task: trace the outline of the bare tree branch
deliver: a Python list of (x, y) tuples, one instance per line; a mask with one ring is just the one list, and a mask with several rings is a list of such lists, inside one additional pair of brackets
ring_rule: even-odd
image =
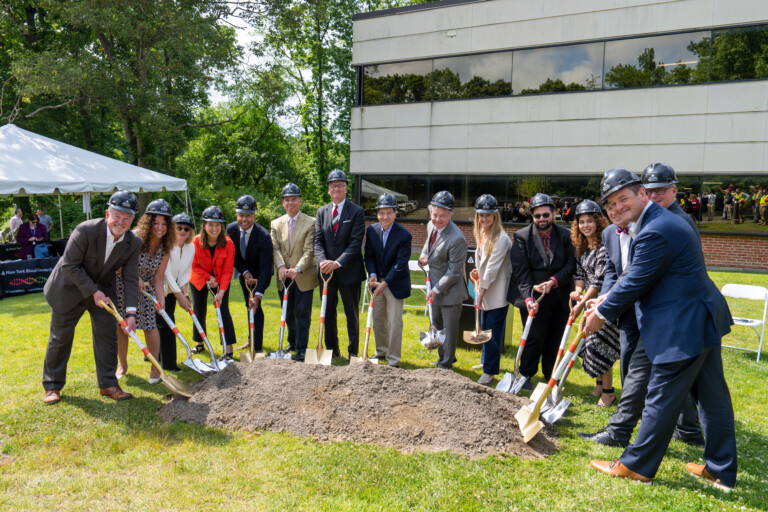
[(56, 109), (61, 108), (75, 102), (90, 99), (87, 97), (77, 97), (69, 100), (63, 103), (56, 105), (44, 106), (39, 108), (33, 112), (25, 116), (27, 119), (32, 117), (41, 111), (49, 109)]

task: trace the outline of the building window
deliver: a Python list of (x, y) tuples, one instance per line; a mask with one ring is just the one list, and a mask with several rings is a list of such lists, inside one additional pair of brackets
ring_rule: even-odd
[(754, 79), (764, 78), (768, 77), (768, 24), (754, 27), (717, 30), (713, 31), (711, 77), (711, 81), (720, 81)]
[(529, 94), (600, 89), (602, 85), (602, 63), (604, 42), (592, 43), (528, 50), (514, 51), (512, 81), (514, 94)]
[(512, 60), (512, 52), (498, 53), (435, 59), (432, 75), (432, 99), (439, 100), (501, 96), (507, 96), (511, 94)]
[(706, 82), (708, 80), (710, 32), (697, 32), (664, 36), (640, 38), (607, 42), (605, 48), (604, 80), (606, 88), (622, 88)]
[(429, 217), (427, 206), (429, 202), (428, 181), (426, 177), (402, 176), (388, 176), (368, 175), (361, 180), (361, 203), (367, 216), (376, 216), (376, 199), (383, 193), (389, 193), (395, 196), (397, 203), (397, 218), (406, 218), (425, 219)]
[(431, 82), (432, 60), (417, 61), (389, 64), (382, 64), (364, 67), (363, 104), (368, 105), (391, 103), (402, 103), (422, 101), (428, 101), (431, 96)]

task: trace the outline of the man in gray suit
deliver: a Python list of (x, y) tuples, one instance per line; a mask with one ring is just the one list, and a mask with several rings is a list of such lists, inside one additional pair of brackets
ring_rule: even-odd
[(432, 199), (429, 206), (431, 220), (427, 227), (428, 236), (418, 261), (422, 266), (428, 264), (430, 280), (433, 284), (429, 297), (433, 299), (433, 320), (437, 330), (445, 330), (445, 342), (438, 350), (437, 367), (450, 370), (454, 362), (458, 335), (458, 324), (463, 302), (468, 299), (465, 265), (468, 248), (466, 240), (460, 230), (452, 220), (454, 197), (448, 191), (439, 191)]
[(117, 191), (109, 200), (105, 218), (86, 221), (77, 226), (71, 236), (61, 257), (44, 287), (45, 297), (52, 309), (50, 331), (43, 372), (44, 404), (57, 404), (61, 399), (61, 392), (66, 380), (66, 369), (73, 342), (75, 328), (83, 314), (88, 311), (91, 319), (94, 355), (100, 394), (116, 400), (123, 400), (133, 397), (119, 387), (115, 374), (117, 363), (117, 338), (114, 318), (100, 306), (100, 302), (115, 298), (115, 271), (121, 267), (125, 287), (126, 321), (129, 329), (136, 329), (135, 316), (138, 299), (138, 258), (142, 243), (141, 239), (129, 230), (138, 207), (135, 195), (128, 191)]

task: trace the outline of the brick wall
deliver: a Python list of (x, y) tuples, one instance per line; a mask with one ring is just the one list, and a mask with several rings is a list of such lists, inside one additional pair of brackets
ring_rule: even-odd
[[(706, 265), (711, 268), (730, 268), (768, 271), (768, 234), (726, 234), (718, 232), (702, 232), (701, 235)], [(414, 252), (419, 252), (426, 240), (426, 222), (412, 221), (399, 219), (398, 222), (411, 232), (413, 239), (412, 244)], [(467, 240), (470, 247), (475, 246), (472, 224), (462, 223), (459, 226)], [(513, 226), (505, 226), (506, 232), (511, 236), (515, 231), (524, 226), (517, 225)], [(367, 220), (367, 225), (374, 224), (375, 220)]]

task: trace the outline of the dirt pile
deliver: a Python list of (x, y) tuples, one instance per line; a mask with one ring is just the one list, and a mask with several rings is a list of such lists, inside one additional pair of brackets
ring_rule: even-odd
[(404, 370), (381, 365), (361, 364), (337, 367), (301, 364), (293, 361), (260, 359), (251, 364), (233, 363), (223, 371), (193, 385), (191, 399), (176, 398), (161, 408), (159, 414), (166, 421), (178, 420), (231, 429), (282, 431), (315, 438), (319, 441), (348, 441), (394, 447), (404, 452), (446, 450), (475, 458), (502, 453), (524, 458), (536, 458), (551, 454), (556, 448), (553, 431), (547, 427), (528, 446), (523, 441), (514, 414), (530, 400), (482, 386), (455, 372), (436, 369)]

